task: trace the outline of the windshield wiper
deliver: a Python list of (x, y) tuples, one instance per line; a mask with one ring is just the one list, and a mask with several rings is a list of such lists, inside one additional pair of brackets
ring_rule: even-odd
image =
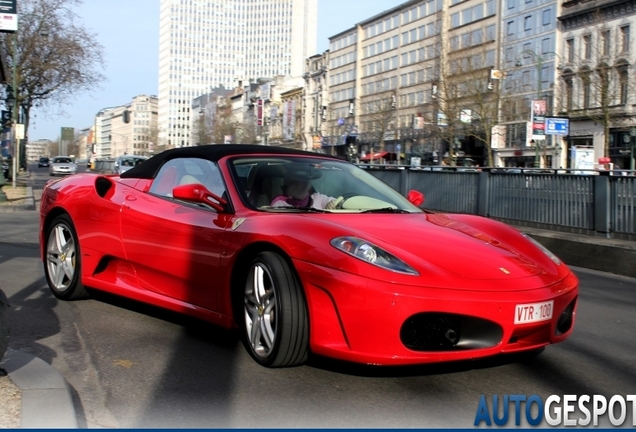
[(397, 208), (387, 207), (384, 208), (370, 209), (362, 211), (361, 213), (410, 213), (409, 211)]

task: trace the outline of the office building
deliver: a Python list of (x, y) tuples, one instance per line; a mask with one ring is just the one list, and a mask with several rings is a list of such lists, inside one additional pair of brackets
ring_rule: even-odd
[(193, 1), (161, 0), (160, 9), (159, 78), (159, 137), (169, 148), (193, 145), (191, 109), (192, 100), (221, 85), (227, 88), (235, 88), (239, 81), (251, 82), (258, 78), (280, 75), (302, 76), (305, 59), (315, 52), (316, 32), (317, 0), (239, 0)]

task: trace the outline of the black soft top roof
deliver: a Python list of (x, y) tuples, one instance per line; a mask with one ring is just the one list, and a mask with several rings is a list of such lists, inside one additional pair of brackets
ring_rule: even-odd
[(280, 147), (256, 145), (232, 144), (223, 144), (221, 145), (209, 145), (189, 147), (184, 147), (167, 150), (154, 156), (142, 163), (121, 174), (120, 178), (137, 178), (150, 179), (154, 178), (160, 167), (167, 161), (177, 158), (200, 158), (212, 161), (217, 161), (225, 156), (238, 155), (261, 154), (269, 154), (278, 155), (282, 154), (315, 156), (330, 157), (323, 154), (309, 152)]

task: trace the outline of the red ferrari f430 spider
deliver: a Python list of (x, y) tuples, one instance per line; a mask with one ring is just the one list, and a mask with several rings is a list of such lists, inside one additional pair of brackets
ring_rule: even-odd
[(48, 283), (55, 297), (66, 300), (86, 297), (89, 287), (197, 317), (227, 328), (239, 327), (248, 353), (263, 366), (280, 367), (302, 364), (310, 353), (354, 362), (385, 365), (416, 364), (478, 358), (535, 349), (564, 340), (573, 332), (579, 281), (563, 262), (539, 244), (512, 227), (485, 217), (437, 213), (421, 210), (422, 195), (414, 191), (406, 198), (358, 166), (329, 156), (281, 148), (246, 145), (213, 145), (164, 151), (120, 175), (79, 174), (47, 183), (41, 201), (41, 254)]

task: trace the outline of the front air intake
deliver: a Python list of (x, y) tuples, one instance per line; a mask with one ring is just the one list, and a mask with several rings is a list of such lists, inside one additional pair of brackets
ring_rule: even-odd
[(401, 340), (405, 347), (415, 351), (449, 351), (466, 350), (491, 347), (499, 344), (503, 335), (503, 330), (498, 324), (484, 319), (457, 314), (433, 312), (415, 314), (407, 319), (402, 326), (400, 333)]

